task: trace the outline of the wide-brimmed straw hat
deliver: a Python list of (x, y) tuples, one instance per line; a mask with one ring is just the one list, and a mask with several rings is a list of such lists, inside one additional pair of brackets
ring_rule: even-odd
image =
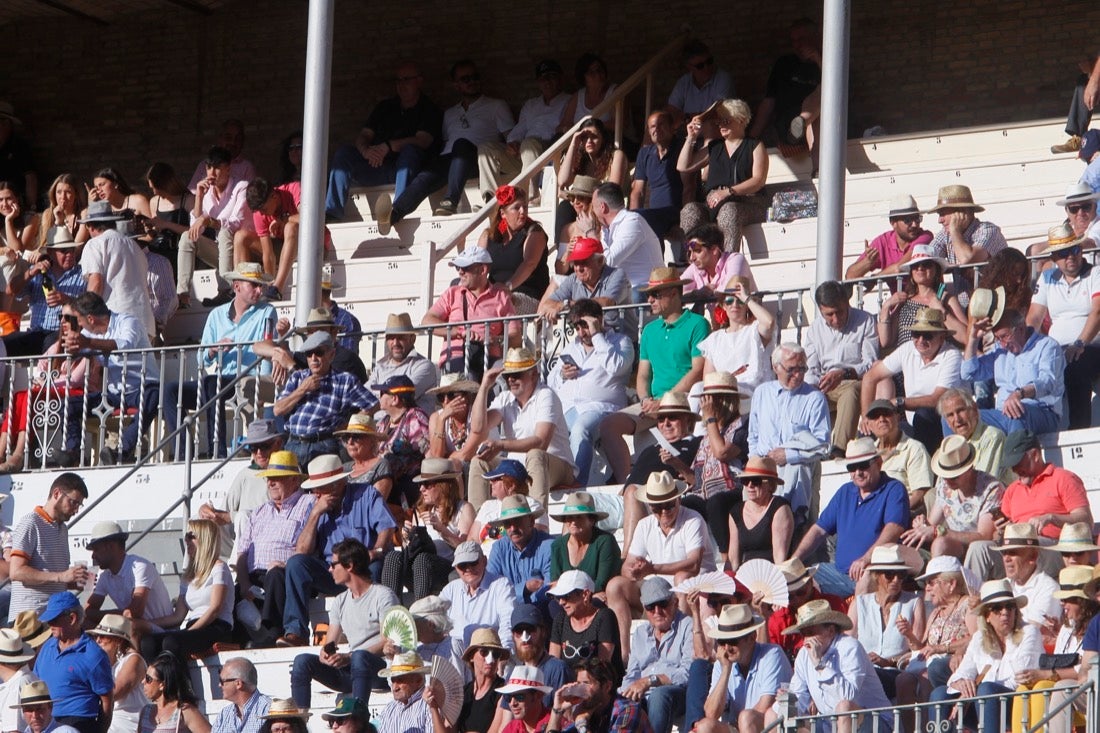
[(38, 680), (24, 684), (20, 689), (19, 694), (19, 702), (9, 707), (13, 709), (39, 705), (56, 703), (59, 700), (53, 699), (46, 682)]
[(887, 571), (891, 570), (902, 571), (914, 576), (920, 572), (924, 564), (919, 552), (910, 548), (897, 544), (878, 545), (873, 548), (870, 563), (866, 569), (870, 571)]
[(124, 542), (129, 537), (129, 533), (123, 530), (121, 526), (116, 522), (110, 520), (98, 522), (93, 526), (91, 534), (87, 541), (86, 547), (91, 548), (95, 543), (107, 540), (119, 540)]
[(261, 716), (264, 720), (271, 719), (277, 719), (298, 718), (304, 721), (309, 719), (311, 713), (307, 710), (301, 709), (296, 705), (292, 699), (272, 699), (267, 713)]
[(703, 382), (703, 395), (716, 395), (721, 394), (735, 396), (739, 396), (740, 394), (736, 377), (730, 372), (715, 371), (704, 375)]
[(657, 413), (658, 416), (667, 415), (681, 415), (696, 420), (701, 417), (691, 410), (687, 394), (682, 392), (676, 392), (668, 391), (660, 399)]
[(307, 468), (309, 477), (300, 485), (304, 489), (315, 489), (335, 483), (349, 476), (352, 471), (345, 471), (339, 456), (332, 454), (326, 454), (317, 457), (310, 461)]
[(420, 473), (412, 479), (414, 483), (425, 483), (440, 480), (457, 480), (462, 473), (455, 466), (451, 459), (435, 457), (424, 459), (421, 463)]
[(524, 517), (538, 518), (544, 514), (544, 508), (540, 507), (536, 510), (532, 509), (527, 496), (522, 494), (513, 494), (504, 498), (501, 502), (499, 513), (496, 517), (486, 523), (492, 525), (501, 524)]
[(978, 320), (989, 318), (991, 324), (997, 324), (1000, 320), (1006, 307), (1006, 292), (1004, 286), (999, 286), (995, 289), (977, 288), (971, 293), (968, 311), (970, 317)]
[(30, 661), (35, 657), (35, 650), (22, 639), (18, 632), (13, 629), (0, 629), (0, 663), (9, 664), (17, 664)]
[(1085, 241), (1086, 237), (1082, 236), (1078, 237), (1068, 223), (1063, 223), (1050, 227), (1047, 234), (1047, 246), (1045, 250), (1045, 254), (1050, 254), (1079, 246)]
[(941, 187), (938, 191), (936, 204), (924, 213), (937, 213), (944, 209), (968, 209), (976, 213), (984, 211), (984, 207), (975, 203), (970, 188), (964, 185), (954, 184)]
[(686, 279), (682, 279), (679, 272), (676, 268), (668, 267), (659, 267), (652, 269), (647, 285), (638, 290), (642, 293), (648, 293), (663, 289), (671, 288), (675, 287), (680, 288), (692, 281)]
[(824, 624), (835, 624), (845, 631), (851, 629), (853, 625), (850, 618), (844, 613), (833, 610), (828, 601), (824, 599), (811, 600), (800, 606), (797, 612), (795, 624), (784, 629), (781, 633), (785, 635), (802, 632), (809, 627)]
[(460, 373), (449, 373), (441, 376), (439, 386), (426, 390), (426, 394), (435, 395), (457, 392), (464, 392), (472, 394), (476, 394), (479, 389), (479, 384), (471, 379), (466, 374)]
[(281, 450), (274, 452), (270, 455), (267, 468), (256, 473), (257, 477), (262, 478), (292, 477), (296, 476), (301, 477), (306, 475), (301, 471), (296, 454), (291, 451)]
[(1060, 199), (1055, 202), (1057, 206), (1063, 207), (1071, 204), (1080, 203), (1094, 202), (1100, 199), (1100, 193), (1094, 192), (1088, 184), (1079, 181), (1075, 183), (1070, 184), (1066, 191), (1064, 198)]
[(12, 627), (20, 636), (26, 642), (34, 649), (41, 647), (52, 635), (50, 628), (45, 622), (41, 621), (36, 611), (30, 609), (18, 612)]
[(851, 470), (850, 466), (879, 457), (878, 449), (874, 439), (867, 437), (852, 439), (847, 444), (845, 452), (845, 457), (837, 460), (844, 468), (847, 472)]
[(947, 333), (951, 330), (945, 324), (945, 315), (943, 311), (932, 308), (924, 308), (919, 311), (913, 324), (910, 328), (912, 332), (935, 333)]
[[(318, 307), (310, 310), (307, 316), (306, 322), (304, 326), (296, 328), (295, 333), (301, 335), (307, 333), (309, 329), (322, 328), (333, 328), (338, 327), (335, 317), (330, 309), (326, 307)], [(302, 350), (306, 350), (303, 345)]]
[(380, 438), (385, 437), (377, 430), (373, 416), (366, 413), (357, 413), (349, 416), (349, 421), (346, 427), (340, 430), (333, 431), (333, 435), (363, 435)]
[(775, 485), (783, 485), (784, 481), (779, 476), (776, 463), (772, 458), (765, 456), (750, 456), (746, 461), (744, 467), (741, 471), (738, 478), (743, 481), (746, 477), (758, 477), (770, 479)]
[(917, 203), (912, 195), (905, 194), (895, 197), (890, 201), (888, 213), (888, 217), (891, 218), (922, 213)]
[(131, 619), (119, 614), (105, 614), (96, 626), (88, 630), (89, 634), (95, 636), (107, 636), (119, 638), (129, 641), (132, 635), (132, 624)]
[(414, 329), (411, 317), (408, 313), (403, 312), (398, 314), (388, 314), (384, 334), (387, 335), (415, 335), (416, 331)]
[(461, 654), (464, 661), (469, 662), (472, 657), (478, 648), (489, 648), (498, 653), (498, 659), (503, 660), (507, 660), (510, 656), (511, 652), (502, 643), (496, 630), (488, 627), (474, 629), (467, 649)]
[(816, 572), (816, 567), (811, 567), (807, 568), (799, 558), (791, 558), (777, 565), (777, 566), (784, 576), (789, 591), (794, 591), (801, 588), (811, 581)]
[(561, 194), (563, 198), (571, 195), (592, 198), (596, 189), (600, 184), (599, 180), (593, 177), (584, 175), (576, 175), (571, 184), (563, 190)]
[(1012, 523), (1005, 526), (1003, 536), (999, 543), (991, 548), (995, 551), (1002, 551), (1010, 549), (1026, 549), (1031, 548), (1038, 549), (1040, 545), (1040, 539), (1034, 526), (1029, 523)]
[(544, 694), (548, 694), (553, 691), (553, 687), (546, 685), (542, 671), (538, 667), (520, 664), (514, 667), (510, 673), (507, 684), (494, 690), (503, 695), (517, 694), (532, 690), (536, 690)]
[(266, 274), (263, 269), (261, 264), (253, 262), (240, 262), (235, 266), (234, 270), (224, 274), (223, 278), (228, 281), (243, 281), (261, 284), (268, 284), (273, 282), (274, 278)]
[(955, 478), (967, 472), (975, 464), (977, 457), (977, 449), (962, 435), (952, 434), (943, 439), (939, 449), (932, 457), (931, 466), (935, 473), (942, 478)]
[(1055, 551), (1065, 553), (1075, 553), (1100, 550), (1100, 546), (1095, 544), (1090, 524), (1085, 522), (1076, 522), (1063, 525), (1060, 531), (1058, 543), (1048, 548)]
[(750, 606), (742, 604), (724, 606), (719, 614), (715, 625), (704, 624), (704, 631), (709, 638), (717, 640), (730, 639), (736, 639), (753, 633), (766, 623), (763, 618), (754, 614)]
[(1007, 579), (999, 579), (983, 582), (979, 591), (980, 602), (976, 610), (980, 615), (986, 612), (988, 606), (1003, 603), (1014, 602), (1018, 609), (1027, 605), (1029, 599), (1025, 596), (1016, 596), (1013, 591), (1011, 581)]
[(67, 227), (63, 226), (49, 228), (47, 233), (46, 244), (46, 249), (74, 249), (83, 246), (75, 241), (72, 234)]
[(379, 677), (388, 678), (405, 675), (414, 674), (428, 675), (431, 671), (431, 667), (425, 664), (419, 655), (414, 651), (397, 653), (386, 668), (377, 673)]
[(572, 517), (581, 516), (591, 516), (597, 521), (608, 518), (608, 513), (596, 510), (594, 497), (590, 493), (583, 491), (570, 493), (563, 505), (558, 508), (551, 508), (549, 516), (561, 523)]
[(686, 492), (687, 486), (685, 482), (673, 478), (669, 472), (665, 471), (651, 473), (645, 485), (637, 487), (635, 491), (635, 498), (642, 503), (651, 504), (658, 504), (670, 501), (679, 497)]
[(502, 374), (511, 374), (525, 372), (534, 368), (537, 364), (537, 359), (534, 353), (529, 349), (525, 347), (508, 348), (504, 361)]
[(1059, 590), (1052, 593), (1052, 596), (1060, 600), (1075, 598), (1090, 599), (1094, 598), (1094, 591), (1095, 585), (1093, 577), (1093, 567), (1086, 565), (1076, 565), (1063, 568), (1058, 574)]
[(900, 271), (909, 272), (914, 265), (930, 262), (934, 262), (939, 265), (941, 272), (945, 270), (950, 266), (947, 260), (936, 255), (935, 250), (931, 245), (913, 245), (910, 259), (898, 265)]

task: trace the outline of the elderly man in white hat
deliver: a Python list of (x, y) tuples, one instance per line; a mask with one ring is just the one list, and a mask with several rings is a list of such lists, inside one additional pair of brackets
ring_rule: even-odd
[(663, 576), (675, 585), (689, 578), (715, 569), (715, 546), (704, 519), (699, 513), (681, 505), (680, 498), (686, 491), (686, 484), (674, 478), (666, 471), (652, 473), (645, 485), (635, 490), (635, 499), (648, 506), (651, 513), (638, 522), (624, 560), (621, 575), (612, 578), (607, 585), (607, 604), (615, 613), (618, 620), (623, 657), (629, 656), (631, 623), (634, 614), (643, 610), (640, 591), (642, 581), (651, 576)]
[(136, 241), (116, 230), (116, 223), (127, 217), (113, 211), (109, 201), (92, 201), (80, 223), (86, 226), (91, 238), (85, 243), (81, 254), (80, 265), (87, 284), (87, 290), (101, 296), (111, 311), (131, 316), (143, 324), (147, 335), (151, 338), (157, 332), (149, 293), (147, 259)]
[[(856, 638), (844, 633), (852, 628), (851, 620), (844, 613), (833, 610), (826, 600), (813, 600), (801, 606), (797, 615), (797, 623), (785, 630), (784, 634), (801, 633), (805, 640), (795, 660), (790, 686), (792, 710), (781, 710), (779, 701), (767, 712), (766, 723), (770, 724), (782, 715), (809, 715), (812, 703), (818, 715), (836, 715), (835, 721), (823, 721), (823, 730), (835, 729), (838, 733), (850, 733), (853, 728), (852, 716), (845, 714), (865, 709), (891, 706), (867, 653)], [(892, 731), (894, 720), (891, 712), (859, 716), (858, 730), (869, 732), (873, 730)]]
[(758, 733), (764, 728), (765, 718), (775, 702), (776, 694), (781, 686), (791, 681), (792, 668), (780, 645), (757, 641), (757, 632), (766, 622), (747, 605), (728, 605), (723, 607), (714, 624), (704, 626), (704, 633), (717, 644), (717, 663), (712, 672), (709, 691), (704, 707), (705, 717), (696, 723), (695, 730), (701, 733)]
[[(510, 293), (500, 285), (489, 280), (492, 259), (487, 249), (474, 246), (462, 251), (449, 263), (458, 271), (459, 283), (446, 289), (421, 319), (423, 325), (445, 326), (450, 323), (502, 318), (516, 315)], [(447, 372), (462, 372), (470, 374), (479, 381), (487, 366), (504, 355), (505, 346), (519, 346), (522, 338), (520, 320), (507, 321), (508, 335), (504, 339), (505, 322), (436, 328), (435, 333), (449, 339), (450, 343), (441, 358), (440, 366)]]
[[(429, 664), (436, 655), (447, 660), (457, 669), (463, 669), (462, 653), (452, 644), (449, 633), (454, 626), (449, 614), (451, 602), (434, 595), (428, 595), (412, 603), (408, 608), (414, 622), (417, 635), (418, 646), (415, 651)], [(387, 660), (392, 660), (394, 656), (404, 650), (387, 638), (383, 646), (383, 654)]]
[(44, 353), (56, 339), (60, 328), (62, 307), (68, 301), (84, 292), (86, 288), (82, 270), (78, 262), (78, 252), (81, 245), (75, 242), (68, 228), (64, 226), (50, 228), (46, 238), (46, 251), (23, 274), (12, 279), (10, 284), (13, 295), (21, 295), (26, 299), (30, 312), (29, 328), (6, 335), (3, 340), (8, 356), (36, 356)]
[(1047, 334), (1063, 348), (1065, 359), (1064, 381), (1068, 407), (1069, 429), (1089, 428), (1092, 422), (1092, 383), (1100, 372), (1100, 344), (1095, 342), (1100, 330), (1100, 275), (1100, 269), (1085, 261), (1083, 251), (1086, 238), (1079, 235), (1066, 223), (1049, 229), (1046, 252), (1055, 266), (1040, 274), (1027, 316), (1027, 323), (1038, 333), (1049, 319), (1050, 325)]
[(487, 570), (487, 562), (480, 544), (471, 540), (466, 540), (458, 545), (454, 552), (453, 566), (458, 576), (444, 587), (440, 594), (440, 598), (450, 603), (450, 616), (453, 626), (450, 632), (454, 653), (459, 657), (469, 647), (472, 634), (477, 628), (488, 627), (497, 629), (498, 636), (508, 648), (512, 649), (511, 616), (515, 603), (515, 594), (510, 580)]
[(396, 525), (381, 495), (369, 484), (347, 484), (348, 474), (339, 457), (331, 454), (317, 457), (308, 464), (308, 479), (302, 482), (301, 488), (312, 492), (317, 497), (296, 542), (296, 552), (286, 563), (287, 598), (283, 618), (284, 635), (276, 641), (279, 646), (304, 646), (308, 635), (309, 603), (313, 595), (337, 595), (344, 587), (332, 579), (328, 565), (334, 547), (344, 539), (356, 539), (368, 548), (371, 577), (380, 578), (383, 554), (389, 548)]
[[(907, 261), (911, 255), (913, 246), (931, 244), (933, 237), (932, 233), (921, 227), (923, 216), (915, 200), (911, 195), (906, 194), (893, 198), (889, 204), (888, 217), (892, 229), (879, 235), (869, 242), (865, 242), (865, 251), (846, 270), (844, 280), (850, 280), (870, 276), (875, 270), (879, 276), (899, 273), (899, 265)], [(887, 281), (891, 288), (895, 287), (894, 281)]]
[(442, 710), (445, 694), (440, 683), (434, 680), (431, 685), (426, 684), (425, 677), (431, 673), (431, 667), (424, 663), (416, 652), (402, 652), (394, 657), (390, 664), (377, 675), (388, 680), (393, 698), (379, 714), (376, 725), (378, 733), (408, 733), (412, 731), (444, 731), (450, 726), (443, 716)]
[(809, 528), (793, 555), (805, 562), (828, 535), (834, 534), (843, 541), (838, 542), (834, 562), (818, 564), (817, 583), (823, 592), (844, 597), (869, 590), (870, 577), (866, 572), (874, 546), (896, 543), (911, 521), (908, 495), (903, 485), (882, 472), (882, 459), (873, 440), (869, 438), (859, 438), (848, 443), (845, 458), (837, 461), (849, 472), (851, 480), (840, 487), (814, 525)]
[[(477, 450), (477, 456), (470, 464), (468, 498), (476, 507), (489, 498), (489, 483), (483, 476), (497, 465), (500, 458), (513, 458), (523, 462), (531, 479), (531, 496), (545, 506), (551, 488), (573, 484), (576, 468), (561, 400), (554, 391), (541, 382), (537, 359), (533, 351), (525, 347), (509, 349), (502, 364), (486, 371), (470, 411), (470, 432), (480, 435), (489, 435), (492, 429), (497, 428), (501, 438), (484, 440)], [(503, 375), (507, 388), (489, 403), (489, 394), (498, 378)]]
[(170, 616), (174, 609), (174, 601), (155, 565), (147, 559), (126, 551), (126, 542), (129, 536), (116, 521), (101, 521), (94, 526), (86, 545), (91, 554), (91, 561), (100, 569), (93, 589), (85, 604), (85, 625), (90, 627), (96, 624), (103, 615), (102, 606), (105, 599), (110, 598), (112, 604), (119, 612), (126, 611), (131, 619), (155, 619)]
[(1000, 540), (992, 549), (1000, 554), (1004, 569), (1004, 575), (1012, 584), (1013, 594), (1027, 598), (1028, 603), (1023, 615), (1024, 620), (1041, 628), (1050, 624), (1059, 625), (1062, 617), (1060, 603), (1053, 595), (1058, 589), (1058, 582), (1039, 568), (1040, 538), (1034, 526), (1028, 523), (1007, 524)]
[[(347, 348), (339, 337), (341, 330), (340, 326), (331, 310), (323, 306), (310, 309), (304, 325), (294, 329), (294, 334), (306, 340), (315, 333), (323, 332), (331, 335), (335, 348), (332, 364), (332, 372), (349, 372), (360, 382), (367, 382), (367, 369), (358, 353), (358, 348)], [(286, 343), (276, 343), (271, 337), (253, 345), (253, 350), (264, 359), (270, 359), (274, 365), (276, 382), (283, 373), (291, 373), (296, 370), (308, 368), (304, 344), (296, 350), (292, 350)], [(277, 330), (280, 334), (290, 328), (290, 320), (280, 319)]]
[(27, 724), (18, 705), (20, 691), (23, 685), (36, 679), (28, 664), (34, 660), (36, 652), (25, 642), (14, 629), (0, 629), (0, 733), (22, 733)]
[(390, 377), (400, 375), (408, 377), (416, 387), (417, 405), (427, 414), (431, 414), (437, 407), (435, 394), (428, 392), (439, 384), (440, 375), (437, 367), (429, 360), (417, 352), (415, 346), (417, 334), (408, 313), (388, 314), (384, 332), (385, 346), (384, 354), (376, 361), (371, 370), (369, 382), (377, 384), (385, 383)]

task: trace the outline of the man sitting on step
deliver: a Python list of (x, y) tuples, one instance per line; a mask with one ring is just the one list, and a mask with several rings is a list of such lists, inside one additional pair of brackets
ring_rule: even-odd
[[(387, 318), (384, 334), (385, 340), (385, 353), (372, 367), (370, 378), (371, 384), (382, 384), (394, 376), (407, 376), (416, 387), (417, 406), (429, 415), (437, 409), (436, 395), (428, 392), (439, 384), (439, 373), (437, 367), (429, 360), (415, 350), (416, 334), (409, 313), (391, 314)], [(380, 394), (376, 392), (376, 396), (380, 398)]]

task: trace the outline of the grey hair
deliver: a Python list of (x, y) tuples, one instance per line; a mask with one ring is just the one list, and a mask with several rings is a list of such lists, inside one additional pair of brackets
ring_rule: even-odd
[(256, 689), (258, 685), (258, 674), (254, 665), (249, 659), (242, 657), (235, 657), (227, 660), (223, 665), (223, 669), (232, 670), (231, 673), (241, 681), (245, 688), (251, 691)]
[(781, 364), (782, 360), (789, 356), (798, 356), (805, 357), (806, 354), (805, 349), (795, 342), (784, 342), (774, 349), (771, 356), (771, 364), (773, 369)]
[(975, 399), (971, 393), (966, 390), (959, 388), (949, 388), (943, 392), (937, 402), (937, 412), (942, 417), (944, 416), (945, 406), (948, 401), (957, 399), (963, 401), (968, 409), (977, 409), (977, 404)]

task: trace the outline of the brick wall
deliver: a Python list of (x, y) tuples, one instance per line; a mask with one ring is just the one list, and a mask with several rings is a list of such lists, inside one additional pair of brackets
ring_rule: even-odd
[[(307, 3), (303, 0), (229, 0), (213, 16), (200, 16), (165, 3), (151, 3), (155, 11), (114, 17), (106, 28), (61, 15), (51, 21), (21, 21), (3, 27), (10, 46), (0, 97), (12, 101), (33, 135), (44, 180), (65, 169), (86, 176), (109, 163), (135, 181), (152, 160), (166, 160), (188, 175), (226, 116), (243, 117), (249, 133), (245, 151), (261, 171), (274, 175), (280, 138), (300, 125)], [(333, 52), (331, 143), (350, 139), (377, 99), (391, 92), (392, 66), (401, 57), (417, 58), (425, 71), (427, 91), (444, 106), (454, 100), (445, 74), (451, 60), (468, 54), (481, 64), (487, 93), (505, 97), (516, 106), (534, 91), (531, 77), (534, 61), (543, 56), (557, 57), (568, 70), (584, 50), (600, 50), (607, 59), (613, 80), (624, 78), (687, 22), (714, 48), (719, 62), (733, 73), (740, 95), (756, 103), (772, 59), (783, 43), (788, 20), (807, 11), (807, 3), (788, 0), (736, 4), (714, 0), (690, 3), (481, 0), (476, 19), (466, 3), (368, 3), (364, 0), (340, 0), (337, 4)], [(882, 3), (877, 0), (853, 0), (850, 128), (857, 133), (874, 123), (899, 132), (1063, 115), (1077, 57), (1092, 39), (1088, 29), (1100, 26), (1100, 6), (1085, 2), (1031, 3), (1020, 0), (978, 0), (953, 4), (930, 0)], [(663, 99), (680, 70), (678, 60), (656, 78), (656, 96)]]

